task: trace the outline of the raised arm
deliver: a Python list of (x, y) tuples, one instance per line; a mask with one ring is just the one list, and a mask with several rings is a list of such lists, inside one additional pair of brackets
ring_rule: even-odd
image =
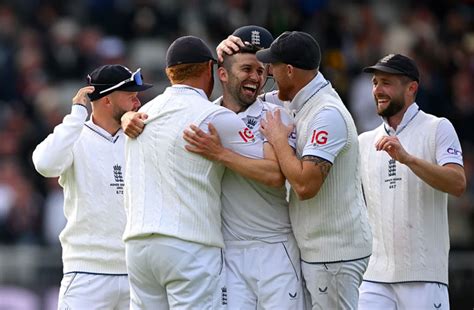
[(32, 157), (35, 168), (40, 174), (46, 177), (56, 177), (62, 174), (73, 163), (73, 148), (82, 131), (83, 127), (88, 115), (87, 107), (88, 101), (87, 94), (94, 91), (94, 86), (88, 86), (80, 89), (72, 100), (72, 106), (71, 113), (64, 118), (62, 123), (56, 126), (52, 134), (51, 134), (35, 148)]

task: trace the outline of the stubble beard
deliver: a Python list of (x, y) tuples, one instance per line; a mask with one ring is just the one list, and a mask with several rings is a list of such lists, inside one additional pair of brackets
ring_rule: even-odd
[(242, 86), (243, 83), (241, 83), (235, 78), (231, 78), (231, 80), (229, 84), (228, 85), (228, 91), (229, 93), (238, 104), (243, 107), (243, 111), (256, 101), (257, 98), (260, 91), (261, 91), (261, 87), (257, 88), (255, 95), (251, 96), (252, 97), (246, 96), (241, 92)]
[(377, 112), (380, 116), (388, 118), (393, 116), (400, 112), (403, 108), (404, 107), (404, 103), (403, 99), (397, 98), (389, 98), (389, 102), (388, 106), (384, 109), (380, 110), (377, 102), (377, 98), (375, 98), (377, 108)]

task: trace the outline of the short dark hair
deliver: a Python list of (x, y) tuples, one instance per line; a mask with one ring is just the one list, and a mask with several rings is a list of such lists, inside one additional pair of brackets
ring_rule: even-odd
[(232, 56), (239, 53), (255, 54), (260, 50), (264, 48), (258, 46), (254, 44), (246, 43), (244, 47), (240, 47), (239, 51), (231, 55), (229, 55), (224, 53), (223, 56), (223, 61), (218, 63), (218, 67), (223, 67), (227, 70), (230, 70), (233, 63), (234, 63)]
[[(398, 75), (399, 80), (401, 81), (402, 85), (405, 85), (411, 82), (415, 82), (420, 83), (417, 80), (410, 76), (402, 75)], [(418, 90), (414, 92), (414, 99), (416, 99), (417, 94)]]

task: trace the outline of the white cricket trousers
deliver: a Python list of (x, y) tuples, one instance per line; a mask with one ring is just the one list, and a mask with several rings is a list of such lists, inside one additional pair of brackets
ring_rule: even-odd
[(125, 242), (127, 267), (129, 275), (131, 300), (129, 309), (158, 309), (162, 310), (169, 309), (225, 309), (227, 302), (227, 293), (225, 285), (225, 269), (222, 248), (208, 246), (171, 237), (159, 235), (153, 235), (146, 238), (128, 240)]
[(127, 275), (106, 275), (82, 273), (68, 273), (63, 276), (60, 289), (58, 303), (58, 310), (81, 310), (85, 309), (96, 310), (128, 310), (130, 302), (130, 292), (128, 279)]
[(359, 310), (375, 310), (379, 309), (390, 310), (434, 310), (438, 309), (443, 310), (450, 310), (448, 290), (446, 285), (435, 283), (416, 282), (410, 283), (375, 283), (364, 280), (360, 288)]
[(225, 257), (227, 272), (228, 310), (282, 309), (305, 310), (305, 298), (303, 282), (301, 274), (299, 250), (293, 235), (289, 235), (287, 241), (269, 243), (261, 241), (226, 241)]
[(358, 260), (334, 263), (324, 263), (312, 264), (302, 261), (302, 270), (306, 285), (311, 297), (312, 310), (322, 310), (357, 309), (359, 297), (359, 286), (361, 285), (363, 275), (368, 265), (369, 258), (363, 258)]

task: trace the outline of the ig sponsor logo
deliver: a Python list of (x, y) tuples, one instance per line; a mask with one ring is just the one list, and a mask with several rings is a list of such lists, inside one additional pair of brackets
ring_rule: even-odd
[(319, 144), (323, 145), (327, 143), (328, 137), (328, 132), (323, 130), (319, 131), (314, 129), (313, 134), (311, 139), (311, 143), (314, 144)]
[(246, 129), (239, 131), (240, 138), (241, 137), (244, 141), (245, 142), (252, 141), (254, 140), (254, 136), (253, 132), (248, 128), (244, 128)]

